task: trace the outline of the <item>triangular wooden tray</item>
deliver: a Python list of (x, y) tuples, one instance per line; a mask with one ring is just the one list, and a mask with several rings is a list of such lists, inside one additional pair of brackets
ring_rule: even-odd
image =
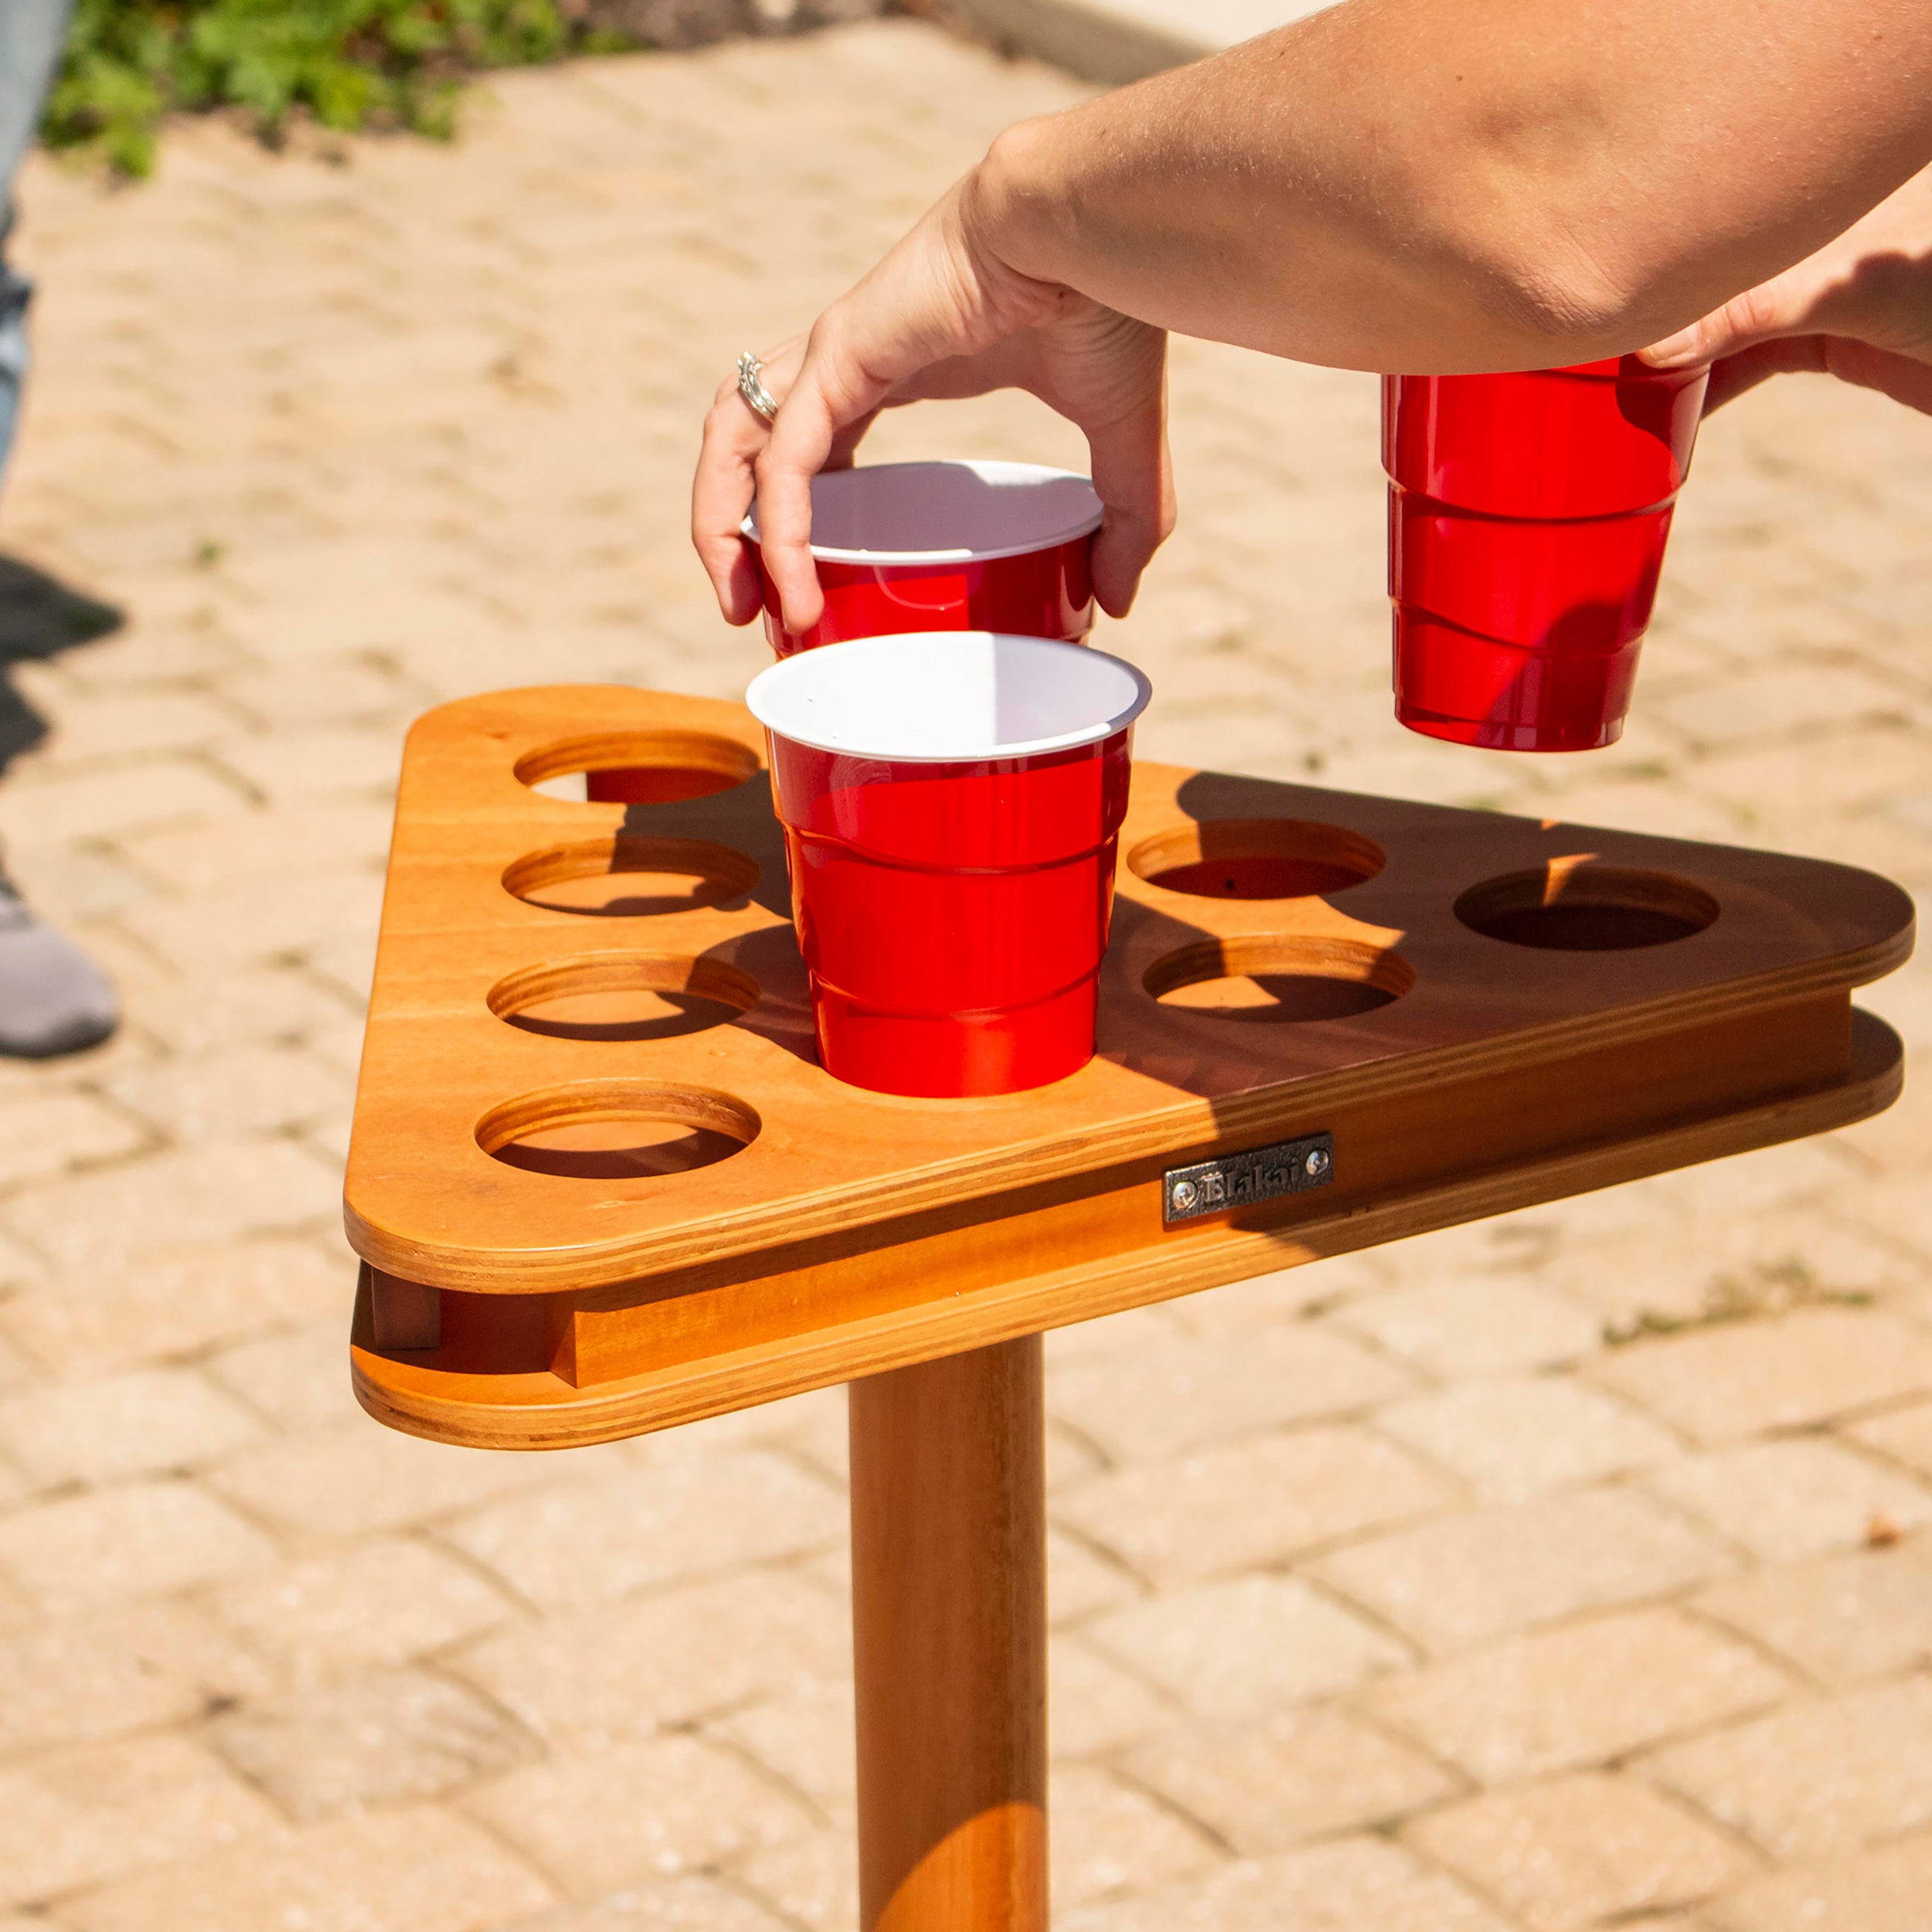
[[(522, 1447), (620, 1435), (1843, 1122), (1886, 1105), (1900, 1078), (1897, 1043), (1849, 998), (1910, 952), (1911, 902), (1876, 875), (1811, 861), (1144, 764), (1136, 768), (1094, 1062), (1054, 1087), (997, 1099), (932, 1101), (872, 1094), (835, 1082), (817, 1066), (758, 728), (741, 706), (619, 688), (564, 686), (493, 694), (441, 707), (417, 723), (406, 748), (345, 1199), (349, 1238), (369, 1264), (355, 1336), (358, 1393), (383, 1418), (423, 1434)], [(742, 1150), (690, 1172), (611, 1179), (506, 1164), (484, 1145), (597, 1104), (648, 1105), (652, 1094)], [(651, 1039), (556, 1038), (499, 1017), (521, 1002), (631, 978), (749, 1002), (729, 1023)], [(1327, 1184), (1230, 1213), (1170, 1223), (1163, 1172), (1212, 1156), (1319, 1132), (1335, 1137)], [(714, 771), (724, 790), (668, 804), (572, 803), (532, 788), (549, 774), (586, 768)], [(1392, 992), (1386, 1005), (1291, 1024), (1172, 1002), (1257, 995), (1254, 978), (1298, 998), (1313, 970), (1343, 1007)], [(1329, 889), (1267, 900), (1175, 891), (1145, 877), (1199, 859), (1209, 886), (1275, 863)], [(1493, 936), (1551, 917), (1596, 923), (1574, 937), (1626, 940), (1660, 921), (1686, 937), (1605, 951), (1519, 944)], [(560, 895), (606, 891), (614, 866), (645, 895), (627, 917), (557, 910)], [(708, 877), (693, 901), (649, 867)]]

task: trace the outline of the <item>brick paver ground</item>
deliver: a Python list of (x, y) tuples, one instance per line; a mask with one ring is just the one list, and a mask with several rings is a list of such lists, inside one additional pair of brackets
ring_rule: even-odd
[[(114, 966), (130, 1008), (122, 1037), (83, 1060), (0, 1071), (0, 1932), (611, 1932), (657, 1925), (762, 1932), (852, 1924), (842, 1399), (835, 1392), (633, 1445), (526, 1460), (423, 1445), (364, 1420), (345, 1387), (349, 1264), (335, 1216), (393, 774), (405, 723), (437, 699), (502, 684), (604, 676), (736, 694), (763, 648), (718, 624), (682, 536), (688, 463), (707, 391), (738, 351), (808, 317), (1010, 119), (1072, 98), (1073, 83), (903, 25), (502, 79), (455, 148), (379, 141), (276, 159), (209, 124), (175, 133), (154, 185), (117, 193), (36, 162), (25, 192), (42, 365), (0, 537), (8, 551), (128, 614), (117, 634), (66, 648), (86, 614), (18, 579), (4, 623), (18, 702), (0, 826), (32, 896)], [(1923, 1090), (1856, 1131), (1099, 1323), (1052, 1343), (1056, 1885), (1066, 1932), (1294, 1927), (1296, 1932), (1917, 1932), (1932, 1883), (1932, 1118)], [(1932, 889), (1932, 427), (1870, 398), (1794, 382), (1750, 399), (1712, 427), (1685, 504), (1634, 730), (1615, 751), (1557, 765), (1454, 751), (1400, 733), (1389, 719), (1373, 384), (1184, 344), (1173, 386), (1184, 526), (1114, 642), (1157, 679), (1149, 754), (1827, 854)], [(1078, 457), (1064, 430), (1013, 399), (893, 420), (879, 450)], [(1917, 1044), (1932, 1042), (1932, 977), (1914, 968), (1872, 996)]]

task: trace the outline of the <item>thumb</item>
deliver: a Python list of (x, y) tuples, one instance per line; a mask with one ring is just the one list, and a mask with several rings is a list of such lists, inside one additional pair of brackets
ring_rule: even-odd
[(1740, 294), (1684, 328), (1638, 352), (1642, 361), (1660, 369), (1680, 369), (1709, 364), (1758, 344), (1783, 336), (1807, 332), (1817, 328), (1812, 291), (1802, 287), (1794, 273), (1788, 271)]

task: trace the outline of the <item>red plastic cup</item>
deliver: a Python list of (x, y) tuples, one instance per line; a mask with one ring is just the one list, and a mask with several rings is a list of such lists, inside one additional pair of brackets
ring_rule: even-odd
[[(1090, 630), (1095, 614), (1088, 555), (1103, 509), (1089, 479), (1074, 473), (1020, 463), (949, 461), (888, 464), (821, 473), (812, 482), (813, 553), (825, 605), (819, 622), (801, 634), (784, 629), (775, 590), (759, 556), (767, 638), (781, 657), (835, 642), (884, 635), (946, 631), (985, 631), (1081, 641)], [(755, 546), (758, 535), (755, 507), (743, 529)]]
[(1707, 373), (1653, 369), (1633, 356), (1559, 369), (1509, 374), (1384, 379), (1383, 458), (1390, 482), (1389, 553), (1396, 715), (1411, 730), (1455, 742), (1531, 751), (1577, 750), (1608, 745), (1621, 736), (1654, 602), (1675, 502), (1689, 471)]
[(782, 661), (753, 681), (747, 701), (767, 730), (776, 809), (785, 829), (794, 918), (808, 968), (821, 1064), (838, 1080), (881, 1092), (935, 1097), (1008, 1093), (1041, 1085), (1077, 1071), (1094, 1053), (1097, 979), (1108, 936), (1117, 838), (1128, 798), (1131, 726), (1151, 694), (1147, 679), (1117, 658), (1056, 641), (969, 631), (879, 638), (808, 651)]

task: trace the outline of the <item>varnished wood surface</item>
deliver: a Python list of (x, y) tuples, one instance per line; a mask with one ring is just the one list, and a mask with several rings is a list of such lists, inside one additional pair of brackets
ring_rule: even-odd
[[(568, 803), (538, 794), (515, 775), (562, 769), (560, 746), (595, 742), (607, 760), (633, 742), (743, 770), (762, 753), (758, 732), (741, 707), (615, 688), (560, 687), (468, 699), (429, 714), (410, 734), (345, 1198), (351, 1241), (375, 1267), (402, 1278), (474, 1292), (515, 1294), (611, 1285), (1147, 1161), (1158, 1165), (1176, 1151), (1250, 1145), (1292, 1132), (1313, 1114), (1369, 1104), (1443, 1079), (1466, 1079), (1859, 985), (1895, 965), (1910, 947), (1910, 902), (1876, 876), (1804, 860), (1147, 766), (1139, 767), (1122, 851), (1186, 836), (1200, 821), (1272, 820), (1328, 826), (1386, 855), (1376, 876), (1325, 895), (1272, 900), (1203, 898), (1153, 885), (1123, 866), (1096, 1062), (1064, 1082), (1023, 1095), (941, 1103), (859, 1093), (830, 1080), (812, 1060), (803, 973), (787, 923), (782, 855), (760, 775), (702, 800), (630, 807)], [(478, 1128), (541, 1096), (540, 1112), (599, 1083), (686, 1097), (695, 1122), (754, 1123), (751, 1143), (729, 1158), (679, 1176), (600, 1179), (529, 1172), (492, 1158)], [(1556, 876), (1583, 857), (1682, 879), (1722, 908), (1709, 929), (1672, 944), (1611, 953), (1545, 952), (1485, 937), (1454, 917), (1458, 897), (1489, 881), (1526, 872)], [(556, 1038), (520, 1030), (491, 1011), (490, 994), (512, 976), (619, 951), (705, 963), (757, 985), (757, 1002), (730, 1024), (646, 1042)], [(1228, 946), (1249, 961), (1283, 944), (1331, 956), (1396, 957), (1413, 987), (1379, 1010), (1295, 1026), (1262, 1026), (1157, 1003), (1145, 982), (1190, 949)], [(723, 885), (753, 884), (736, 898), (626, 917), (588, 917), (512, 896), (506, 874), (527, 891), (621, 835), (687, 851), (703, 842), (741, 857)]]
[(850, 1389), (853, 1604), (862, 1932), (1045, 1932), (1047, 1923), (1046, 1593), (1044, 1417), (1041, 1341), (1036, 1335), (859, 1380)]
[[(1888, 1104), (1900, 1080), (1896, 1041), (1851, 1011), (1849, 992), (1910, 950), (1910, 902), (1874, 875), (1813, 862), (1145, 766), (1137, 771), (1095, 1063), (1052, 1088), (981, 1101), (911, 1100), (843, 1087), (818, 1068), (754, 726), (739, 707), (628, 691), (566, 687), (464, 701), (421, 721), (406, 759), (345, 1196), (350, 1236), (369, 1264), (352, 1342), (359, 1396), (394, 1426), (454, 1440), (532, 1447), (606, 1439), (923, 1360), (1458, 1220), (1841, 1124)], [(488, 1151), (562, 1118), (593, 1093), (672, 1113), (692, 1143), (740, 1150), (693, 1172), (601, 1179), (507, 1164)], [(1325, 1130), (1335, 1136), (1333, 1185), (1242, 1212), (1169, 1228), (1160, 1214), (1162, 1168), (1274, 1139)], [(1671, 943), (1618, 951), (1544, 950), (1491, 937), (1456, 916), (1509, 921), (1563, 896), (1607, 871), (1634, 917), (1709, 922)], [(1178, 1005), (1218, 964), (1240, 974), (1311, 966), (1371, 990), (1359, 1009), (1285, 1025)], [(522, 1008), (577, 983), (597, 1003), (628, 973), (705, 1004), (652, 1039), (513, 1025)], [(702, 766), (736, 782), (709, 798), (631, 807), (565, 803), (525, 784), (584, 759)], [(624, 917), (590, 917), (530, 903), (505, 885), (565, 903), (621, 850), (621, 864), (713, 852), (719, 901), (662, 910), (665, 886), (642, 877)], [(1159, 877), (1246, 883), (1279, 860), (1270, 897), (1209, 897), (1169, 889)]]
[(502, 1352), (494, 1365), (456, 1366), (439, 1352), (383, 1352), (374, 1348), (369, 1284), (359, 1299), (351, 1349), (353, 1386), (363, 1407), (391, 1427), (439, 1440), (507, 1450), (566, 1447), (628, 1437), (961, 1350), (1083, 1321), (1276, 1270), (1837, 1128), (1883, 1110), (1900, 1091), (1903, 1053), (1895, 1034), (1872, 1016), (1854, 1012), (1851, 1066), (1827, 1086), (1644, 1133), (1557, 1150), (1338, 1210), (1322, 1206), (1321, 1195), (1296, 1197), (1316, 1210), (1273, 1226), (1206, 1223), (1183, 1241), (1147, 1243), (1095, 1260), (1016, 1276), (985, 1269), (977, 1286), (854, 1315), (835, 1294), (821, 1307), (806, 1306), (782, 1338), (694, 1354), (648, 1372), (580, 1387), (546, 1367), (517, 1369), (521, 1350), (541, 1355), (548, 1340), (543, 1298), (443, 1294), (476, 1342), (487, 1334)]

